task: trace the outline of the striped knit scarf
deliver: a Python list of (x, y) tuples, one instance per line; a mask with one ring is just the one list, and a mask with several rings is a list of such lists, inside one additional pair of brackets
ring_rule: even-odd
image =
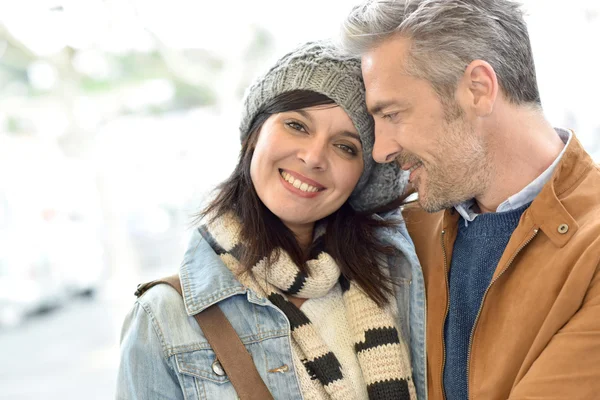
[(357, 398), (350, 383), (345, 377), (338, 359), (328, 348), (310, 321), (300, 309), (286, 299), (288, 295), (303, 298), (317, 298), (325, 296), (339, 281), (342, 289), (346, 315), (357, 358), (366, 384), (369, 399), (416, 400), (416, 395), (412, 380), (408, 353), (391, 316), (366, 295), (355, 283), (340, 276), (340, 269), (330, 255), (324, 251), (323, 229), (317, 234), (308, 265), (310, 275), (302, 274), (287, 253), (281, 250), (278, 257), (267, 270), (265, 259), (256, 264), (248, 274), (238, 260), (243, 251), (243, 244), (238, 240), (239, 224), (234, 217), (227, 215), (200, 227), (200, 232), (226, 265), (245, 286), (266, 297), (287, 316), (290, 321), (293, 349), (305, 368), (297, 368), (297, 374), (309, 374), (300, 381), (310, 382), (311, 388), (303, 388), (303, 393), (310, 392), (309, 398), (351, 400)]

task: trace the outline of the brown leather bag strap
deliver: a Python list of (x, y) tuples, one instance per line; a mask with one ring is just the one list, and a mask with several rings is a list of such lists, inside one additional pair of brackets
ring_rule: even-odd
[[(240, 400), (273, 400), (272, 396), (264, 382), (260, 376), (252, 359), (233, 327), (219, 306), (215, 304), (207, 308), (194, 316), (201, 329), (216, 355), (219, 362), (225, 371), (235, 389)], [(157, 284), (167, 284), (171, 286), (183, 297), (179, 275), (173, 275), (165, 278), (138, 285), (135, 295), (139, 297), (146, 291)]]

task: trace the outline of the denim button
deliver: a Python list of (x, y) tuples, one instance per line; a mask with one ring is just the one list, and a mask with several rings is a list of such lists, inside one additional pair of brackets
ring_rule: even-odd
[(215, 374), (219, 376), (225, 376), (225, 372), (220, 363), (217, 359), (216, 358), (212, 364), (212, 369)]

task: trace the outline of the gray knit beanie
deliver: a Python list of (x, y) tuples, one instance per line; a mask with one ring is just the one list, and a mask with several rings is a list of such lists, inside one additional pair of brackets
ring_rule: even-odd
[(360, 59), (343, 54), (333, 43), (322, 41), (307, 43), (281, 58), (269, 71), (246, 90), (240, 127), (242, 141), (248, 136), (250, 127), (255, 117), (260, 113), (267, 102), (278, 95), (295, 90), (310, 90), (327, 96), (344, 109), (353, 122), (360, 136), (363, 148), (364, 168), (362, 175), (350, 198), (350, 204), (357, 211), (369, 211), (385, 205), (397, 199), (402, 193), (406, 185), (407, 177), (395, 162), (384, 164), (378, 164), (371, 158), (374, 141), (374, 125), (372, 117), (367, 112), (365, 100), (365, 91), (361, 72)]

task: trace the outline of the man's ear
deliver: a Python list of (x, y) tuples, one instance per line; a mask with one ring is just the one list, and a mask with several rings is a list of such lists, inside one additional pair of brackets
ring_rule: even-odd
[(493, 112), (494, 106), (498, 96), (499, 88), (497, 77), (493, 67), (488, 63), (482, 60), (474, 60), (467, 66), (458, 86), (459, 93), (456, 94), (462, 99), (463, 108), (471, 110), (477, 117), (484, 117), (489, 115)]

